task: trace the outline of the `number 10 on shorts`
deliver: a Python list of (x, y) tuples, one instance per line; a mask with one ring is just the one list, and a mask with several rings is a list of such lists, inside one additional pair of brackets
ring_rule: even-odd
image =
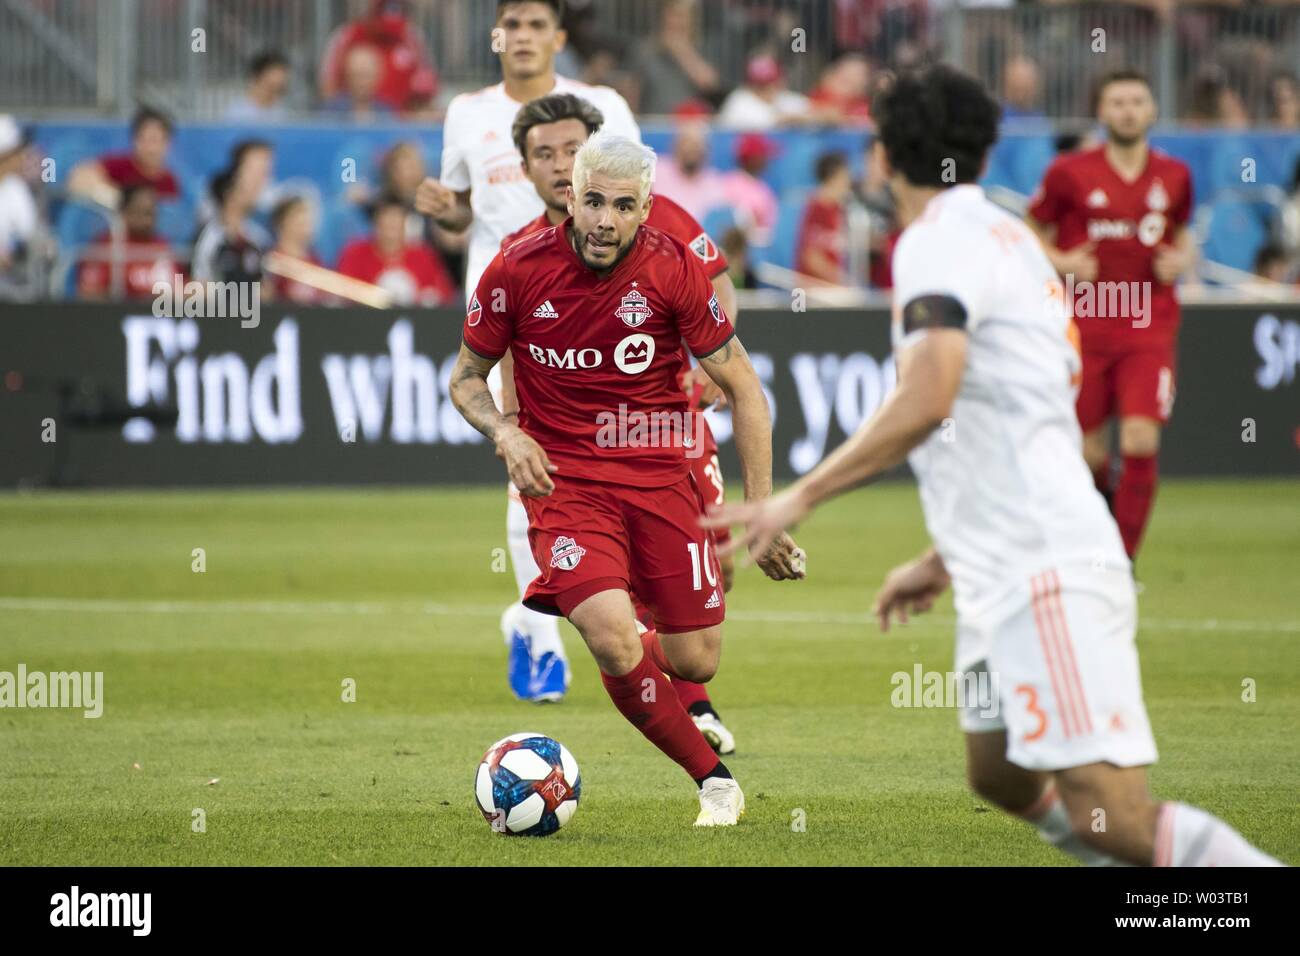
[[(687, 546), (692, 566), (693, 590), (700, 591), (703, 587), (701, 572), (701, 561), (700, 544), (691, 541)], [(717, 577), (713, 557), (710, 552), (710, 542), (706, 539), (703, 545), (703, 572), (711, 588), (717, 588)]]

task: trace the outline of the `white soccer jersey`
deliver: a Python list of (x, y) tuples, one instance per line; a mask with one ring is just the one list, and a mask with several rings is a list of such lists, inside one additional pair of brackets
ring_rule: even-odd
[[(467, 296), (472, 293), (505, 237), (541, 215), (546, 207), (520, 168), (521, 158), (513, 143), (511, 132), (517, 113), (524, 104), (509, 97), (503, 83), (453, 98), (445, 118), (441, 181), (456, 192), (470, 191), (474, 217), (470, 230), (466, 285)], [(640, 130), (626, 101), (612, 87), (592, 86), (558, 76), (552, 93), (570, 93), (592, 102), (606, 118), (603, 130), (641, 141)]]
[(1082, 438), (1074, 407), (1075, 382), (1080, 366), (1058, 277), (1029, 228), (987, 200), (978, 185), (961, 185), (939, 193), (900, 238), (893, 259), (894, 351), (901, 352), (927, 331), (903, 332), (901, 310), (914, 298), (932, 294), (952, 296), (962, 303), (967, 314), (968, 360), (950, 419), (908, 457), (916, 475), (929, 534), (952, 577), (958, 619), (983, 620), (1033, 575), (1046, 569), (1080, 566), (1128, 571), (1129, 564), (1117, 529), (1081, 455)]

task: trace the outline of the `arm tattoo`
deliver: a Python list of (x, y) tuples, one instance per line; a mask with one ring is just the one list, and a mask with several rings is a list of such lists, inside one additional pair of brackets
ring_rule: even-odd
[(453, 403), (468, 423), (490, 440), (495, 440), (497, 430), (510, 420), (501, 415), (487, 384), (487, 377), (496, 362), (478, 355), (462, 345), (461, 351), (450, 381), (450, 393)]
[(743, 348), (734, 335), (721, 346), (707, 356), (699, 357), (698, 361), (718, 365), (725, 365), (733, 356), (743, 353)]

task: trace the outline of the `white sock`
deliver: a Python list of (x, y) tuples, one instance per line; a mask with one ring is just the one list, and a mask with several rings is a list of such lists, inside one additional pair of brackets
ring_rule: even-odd
[(1049, 783), (1039, 800), (1028, 810), (1019, 815), (1035, 826), (1042, 839), (1088, 866), (1122, 866), (1126, 864), (1091, 847), (1073, 832), (1067, 811), (1054, 785)]
[[(520, 501), (511, 493), (507, 513), (507, 542), (521, 600), (529, 584), (540, 574), (529, 544), (527, 535), (528, 523), (526, 510)], [(532, 610), (519, 605), (513, 616), (513, 627), (531, 638), (532, 656), (535, 659), (548, 652), (555, 653), (561, 660), (567, 660), (563, 643), (560, 635), (557, 617)]]
[(1234, 829), (1216, 817), (1197, 808), (1183, 803), (1169, 801), (1161, 804), (1157, 820), (1154, 866), (1193, 867), (1225, 866), (1240, 867), (1283, 866), (1280, 862), (1252, 846)]

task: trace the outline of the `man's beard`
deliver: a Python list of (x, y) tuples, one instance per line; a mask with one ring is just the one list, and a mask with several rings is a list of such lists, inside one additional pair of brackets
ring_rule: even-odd
[(573, 241), (579, 256), (584, 265), (594, 271), (601, 273), (608, 273), (618, 266), (631, 250), (635, 240), (635, 236), (624, 246), (618, 249), (614, 258), (608, 265), (595, 263), (588, 259), (588, 249), (586, 239), (586, 233), (580, 236), (575, 228), (572, 233)]
[(1120, 133), (1113, 127), (1107, 127), (1107, 136), (1111, 143), (1123, 148), (1129, 148), (1143, 141), (1145, 137), (1145, 131), (1132, 135), (1125, 135)]

